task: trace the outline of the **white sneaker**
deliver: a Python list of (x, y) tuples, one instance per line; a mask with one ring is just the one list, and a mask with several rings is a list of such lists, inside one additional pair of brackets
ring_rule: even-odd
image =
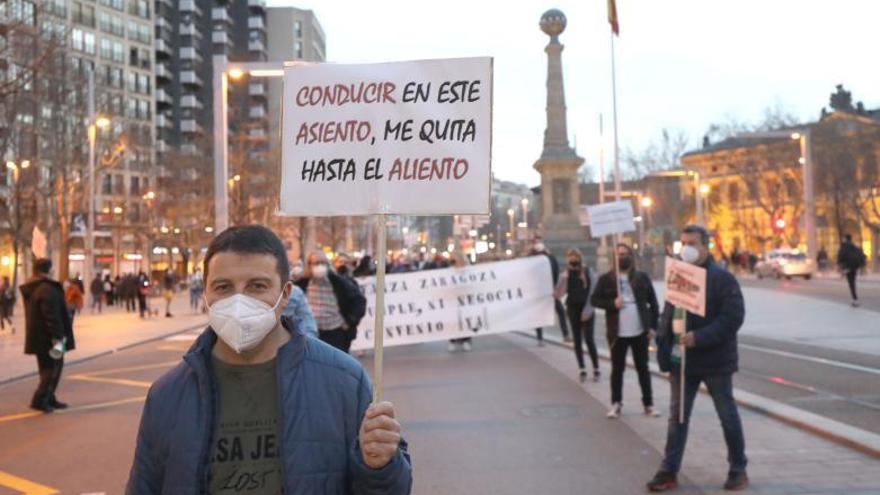
[(466, 352), (468, 352), (472, 350), (472, 347), (470, 342), (468, 341), (466, 341), (462, 343), (462, 349)]
[(457, 346), (456, 343), (452, 342), (449, 342), (447, 348), (450, 353), (454, 352), (457, 350)]
[(661, 415), (661, 413), (653, 406), (646, 406), (644, 410), (645, 415), (649, 417), (654, 417), (654, 418), (662, 416)]
[(622, 403), (614, 403), (611, 408), (606, 415), (606, 418), (611, 419), (616, 419), (620, 417), (622, 408)]

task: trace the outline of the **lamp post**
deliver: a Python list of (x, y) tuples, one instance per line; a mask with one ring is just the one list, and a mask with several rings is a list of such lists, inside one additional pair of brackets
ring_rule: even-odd
[(523, 212), (523, 221), (528, 227), (528, 213), (529, 199), (524, 197), (521, 201)]
[(507, 212), (509, 219), (509, 236), (511, 244), (515, 240), (514, 229), (514, 224), (515, 210), (512, 208), (508, 208)]
[(707, 183), (700, 183), (698, 190), (698, 198), (701, 206), (698, 217), (700, 225), (708, 228), (707, 221), (709, 206), (709, 196), (711, 192), (711, 186)]
[(95, 265), (94, 247), (96, 178), (96, 142), (98, 128), (106, 128), (110, 123), (107, 118), (98, 117), (95, 112), (95, 87), (94, 72), (90, 69), (87, 73), (87, 127), (88, 149), (88, 164), (89, 168), (86, 197), (87, 213), (87, 229), (84, 244), (85, 263), (83, 268), (84, 278), (84, 283), (87, 287), (93, 276), (92, 272)]
[(638, 208), (640, 220), (639, 225), (639, 251), (640, 255), (644, 256), (645, 232), (645, 225), (647, 216), (647, 212), (653, 205), (653, 199), (647, 195), (642, 195), (638, 203)]

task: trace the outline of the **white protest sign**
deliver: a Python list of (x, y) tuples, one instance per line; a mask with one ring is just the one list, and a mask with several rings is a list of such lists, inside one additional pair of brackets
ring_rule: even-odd
[[(549, 262), (543, 255), (514, 260), (479, 264), (465, 267), (422, 271), (400, 274), (389, 274), (386, 278), (384, 333), (384, 346), (393, 346), (478, 336), (554, 325), (555, 319), (551, 272)], [(367, 316), (360, 323), (357, 337), (352, 344), (352, 350), (373, 348), (375, 300), (375, 282), (373, 278), (359, 280), (367, 296)]]
[(285, 215), (318, 216), (384, 214), (489, 214), (491, 181), (490, 162), (492, 120), (492, 58), (464, 58), (373, 64), (322, 64), (286, 67), (284, 77), (282, 130), (282, 178), (280, 196), (280, 213)]
[(691, 313), (701, 316), (705, 316), (706, 304), (706, 269), (668, 256), (665, 261), (665, 300), (670, 304), (681, 307)]
[(629, 200), (622, 200), (613, 202), (591, 205), (587, 207), (588, 213), (588, 218), (591, 234), (594, 238), (634, 231), (635, 228), (632, 204)]
[(33, 229), (32, 238), (31, 248), (35, 257), (38, 258), (47, 258), (47, 240), (45, 235), (36, 225)]

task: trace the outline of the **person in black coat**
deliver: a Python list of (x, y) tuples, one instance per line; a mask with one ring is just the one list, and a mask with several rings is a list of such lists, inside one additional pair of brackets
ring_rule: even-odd
[(585, 265), (582, 253), (575, 247), (566, 252), (567, 269), (561, 274), (553, 295), (558, 301), (562, 296), (566, 296), (566, 308), (574, 339), (574, 350), (579, 369), (579, 378), (581, 382), (585, 382), (587, 375), (583, 355), (583, 343), (586, 343), (593, 368), (593, 380), (598, 381), (600, 377), (598, 362), (598, 355), (594, 337), (595, 317), (590, 301), (593, 283), (589, 268)]
[[(652, 334), (656, 331), (659, 313), (659, 306), (651, 279), (645, 272), (636, 270), (633, 251), (627, 244), (618, 244), (616, 248), (618, 267), (617, 271), (612, 270), (602, 275), (599, 279), (591, 299), (593, 306), (604, 310), (606, 319), (606, 336), (610, 350), (612, 363), (611, 382), (611, 398), (612, 406), (607, 415), (610, 420), (620, 417), (622, 406), (623, 375), (626, 368), (626, 360), (628, 349), (632, 349), (633, 359), (638, 375), (645, 415), (656, 417), (660, 415), (654, 407), (649, 366), (649, 341)], [(617, 272), (621, 275), (619, 284)]]
[(354, 279), (336, 273), (329, 267), (329, 263), (323, 252), (314, 252), (308, 256), (304, 277), (294, 282), (305, 293), (318, 327), (318, 335), (321, 340), (345, 352), (349, 351), (352, 341), (357, 337), (357, 326), (366, 313), (366, 299)]
[(684, 228), (681, 238), (682, 246), (681, 259), (706, 269), (706, 317), (688, 313), (685, 319), (685, 332), (680, 341), (686, 348), (684, 363), (684, 423), (679, 423), (681, 367), (672, 363), (670, 358), (673, 336), (672, 324), (674, 308), (668, 304), (664, 307), (658, 329), (658, 363), (661, 369), (670, 372), (671, 397), (667, 439), (664, 456), (660, 469), (646, 486), (654, 492), (666, 491), (677, 487), (677, 474), (680, 469), (687, 439), (690, 416), (694, 401), (701, 384), (705, 384), (711, 396), (721, 423), (728, 452), (729, 472), (724, 488), (728, 490), (744, 490), (749, 484), (746, 472), (747, 462), (743, 428), (734, 397), (732, 376), (738, 369), (737, 333), (743, 324), (745, 315), (744, 300), (739, 284), (734, 276), (713, 262), (708, 252), (709, 234), (703, 227), (691, 225)]
[(67, 351), (75, 349), (75, 343), (71, 319), (65, 303), (63, 287), (59, 282), (51, 278), (52, 262), (47, 259), (38, 259), (34, 266), (34, 277), (20, 288), (24, 300), (26, 327), (25, 354), (36, 355), (41, 380), (31, 402), (31, 408), (49, 413), (57, 409), (63, 409), (68, 406), (57, 399), (55, 393), (57, 389), (63, 366), (63, 356), (59, 359), (53, 359), (49, 354), (50, 349), (60, 341), (64, 341)]
[(866, 262), (866, 258), (863, 251), (853, 243), (851, 234), (846, 234), (839, 247), (837, 262), (841, 270), (845, 273), (852, 299), (852, 307), (858, 307), (859, 303), (856, 286), (856, 280), (858, 271), (864, 267)]

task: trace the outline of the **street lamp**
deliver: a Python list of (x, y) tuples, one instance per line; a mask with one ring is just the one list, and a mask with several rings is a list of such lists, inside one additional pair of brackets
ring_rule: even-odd
[(514, 232), (514, 222), (515, 210), (512, 208), (508, 208), (507, 212), (509, 219), (509, 237), (513, 238)]
[(110, 126), (110, 119), (96, 115), (95, 108), (95, 78), (93, 70), (87, 70), (87, 126), (89, 178), (87, 184), (86, 200), (87, 208), (87, 230), (84, 244), (85, 264), (83, 271), (86, 284), (90, 283), (94, 266), (94, 233), (95, 227), (96, 151), (96, 143), (98, 128), (105, 128)]
[(645, 235), (645, 226), (647, 214), (646, 210), (651, 208), (654, 203), (652, 198), (643, 194), (639, 200), (638, 205), (639, 219), (640, 217), (638, 234), (639, 238), (639, 244), (638, 249), (640, 254), (644, 255)]
[(521, 201), (522, 206), (523, 210), (523, 220), (527, 225), (528, 223), (528, 211), (529, 199), (524, 197)]

